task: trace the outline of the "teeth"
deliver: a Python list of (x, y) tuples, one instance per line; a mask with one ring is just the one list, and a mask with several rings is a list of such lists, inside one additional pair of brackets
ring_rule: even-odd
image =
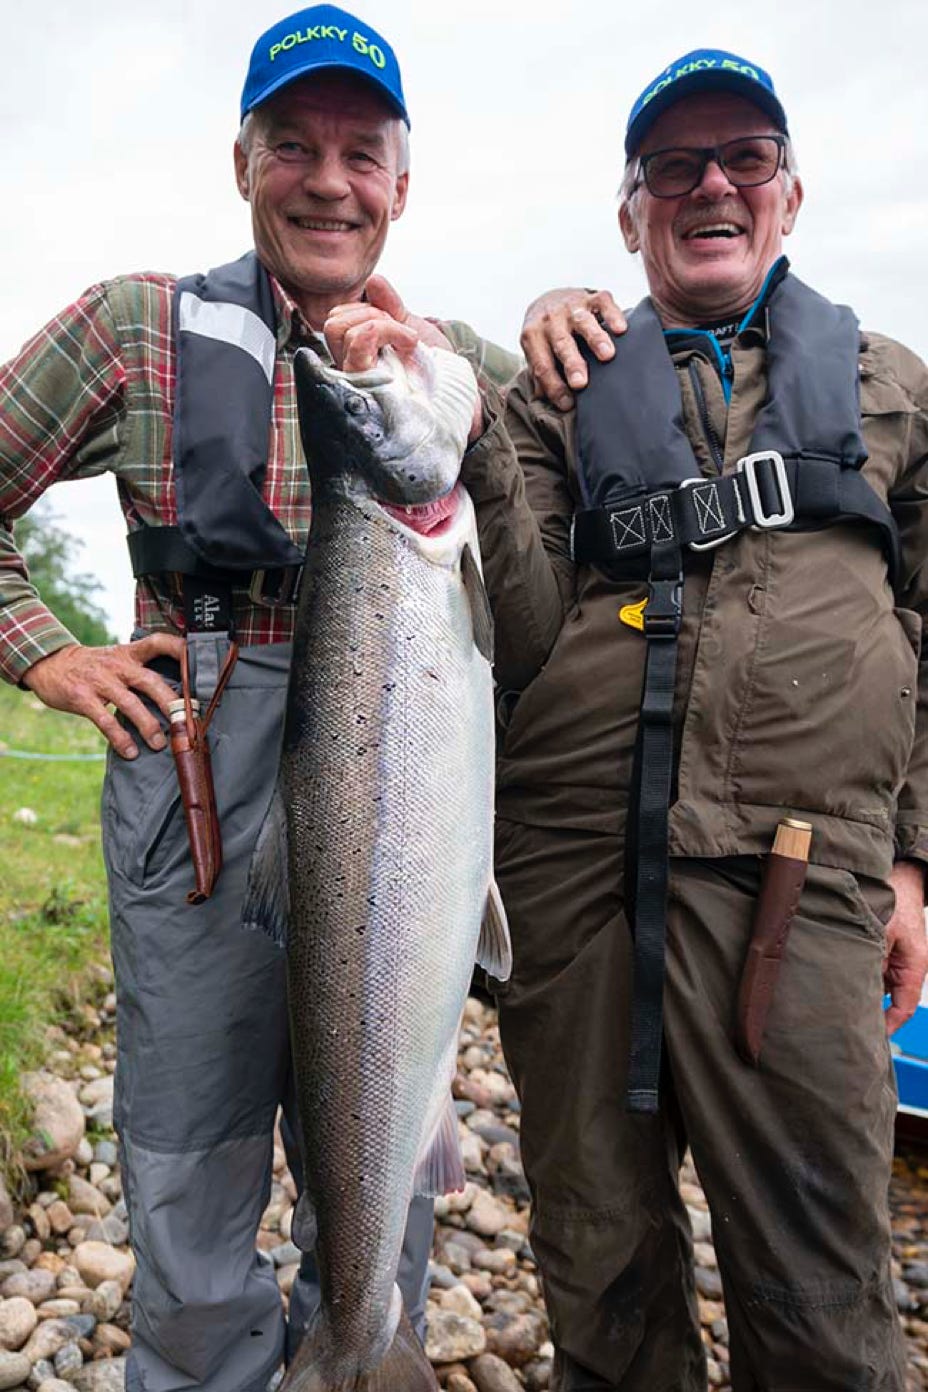
[(336, 231), (350, 231), (353, 224), (343, 221), (336, 221), (295, 217), (292, 219), (299, 227), (309, 230)]
[(688, 230), (685, 235), (688, 238), (711, 235), (738, 235), (740, 229), (737, 225), (728, 223), (718, 223), (720, 224), (702, 225)]

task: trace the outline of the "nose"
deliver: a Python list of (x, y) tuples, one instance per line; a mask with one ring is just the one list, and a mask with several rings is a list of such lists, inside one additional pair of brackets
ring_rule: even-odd
[(348, 196), (350, 189), (346, 171), (340, 158), (334, 154), (326, 154), (308, 164), (304, 174), (303, 181), (306, 192), (324, 201), (337, 201)]
[(736, 186), (731, 183), (721, 166), (716, 159), (710, 158), (705, 167), (702, 178), (693, 193), (694, 196), (701, 197), (709, 201), (717, 201), (722, 198), (737, 192)]

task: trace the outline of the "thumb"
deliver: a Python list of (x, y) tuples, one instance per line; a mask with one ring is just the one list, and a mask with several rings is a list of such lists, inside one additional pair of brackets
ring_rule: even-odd
[(368, 302), (376, 308), (381, 310), (397, 321), (404, 322), (408, 318), (406, 309), (401, 298), (386, 278), (381, 275), (373, 275), (367, 282), (365, 288), (365, 295)]

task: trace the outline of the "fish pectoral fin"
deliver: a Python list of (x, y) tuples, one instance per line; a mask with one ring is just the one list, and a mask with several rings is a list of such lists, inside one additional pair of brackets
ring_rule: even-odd
[(508, 980), (512, 967), (512, 951), (507, 919), (504, 906), (495, 880), (490, 880), (476, 956), (477, 965), (484, 969), (490, 976), (501, 982)]
[(470, 605), (473, 634), (475, 645), (483, 657), (492, 664), (494, 657), (494, 624), (491, 607), (479, 565), (469, 545), (465, 544), (461, 560), (463, 585)]
[(289, 893), (287, 821), (283, 797), (278, 783), (263, 823), (251, 859), (242, 916), (243, 926), (248, 929), (261, 931), (280, 947), (286, 947), (290, 908)]
[(305, 1189), (300, 1196), (293, 1215), (291, 1227), (291, 1239), (302, 1252), (312, 1251), (315, 1247), (317, 1238), (317, 1222), (315, 1209)]
[(449, 1091), (437, 1125), (429, 1143), (419, 1160), (414, 1174), (413, 1187), (416, 1196), (433, 1197), (463, 1189), (466, 1183), (466, 1178), (459, 1140), (457, 1114), (452, 1097)]

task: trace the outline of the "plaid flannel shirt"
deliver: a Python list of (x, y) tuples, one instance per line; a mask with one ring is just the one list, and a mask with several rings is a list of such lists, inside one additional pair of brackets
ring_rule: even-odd
[[(176, 367), (170, 319), (175, 277), (142, 273), (99, 283), (37, 333), (0, 373), (0, 676), (17, 683), (32, 664), (75, 640), (47, 609), (29, 579), (13, 538), (13, 525), (54, 482), (113, 472), (128, 530), (144, 525), (174, 525), (178, 521), (172, 457), (172, 423)], [(283, 288), (272, 280), (277, 320), (277, 355), (268, 461), (263, 484), (263, 498), (301, 549), (305, 548), (310, 518), (310, 490), (299, 435), (293, 363), (297, 347), (321, 344)], [(233, 611), (239, 641), (246, 645), (290, 640), (293, 626), (294, 606), (271, 608), (253, 604), (244, 588), (233, 592)], [(136, 583), (135, 620), (138, 630), (183, 632), (183, 608), (158, 577), (145, 577)], [(498, 380), (507, 380), (519, 366), (515, 358), (478, 340), (465, 326), (449, 326), (460, 349)]]

